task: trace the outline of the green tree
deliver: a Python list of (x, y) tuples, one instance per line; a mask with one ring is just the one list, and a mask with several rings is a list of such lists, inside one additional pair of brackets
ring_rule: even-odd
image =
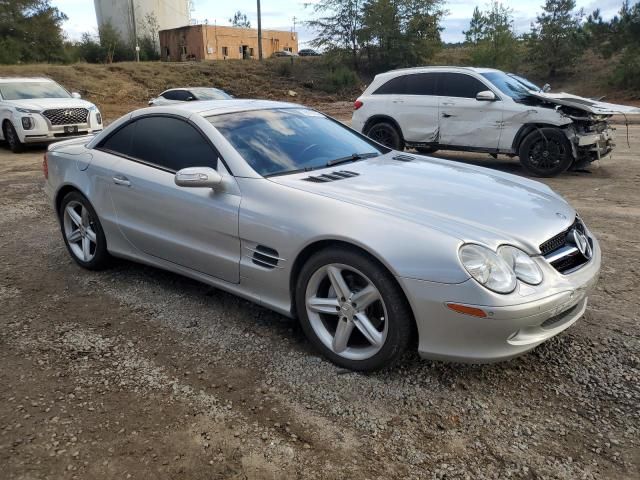
[(546, 0), (542, 13), (537, 16), (536, 22), (532, 26), (531, 32), (527, 37), (531, 59), (538, 68), (550, 77), (556, 77), (561, 71), (571, 68), (577, 61), (583, 52), (584, 48), (581, 25), (583, 10), (575, 10), (576, 5), (575, 0)]
[(246, 28), (251, 28), (251, 24), (246, 14), (242, 13), (241, 11), (237, 11), (232, 18), (229, 19), (229, 21), (233, 27)]
[(471, 46), (471, 61), (473, 65), (506, 69), (513, 69), (517, 66), (519, 55), (519, 40), (514, 30), (513, 23), (513, 10), (496, 1), (489, 5), (488, 11), (481, 11), (476, 6), (471, 20), (469, 30), (464, 32), (466, 41)]
[(317, 37), (311, 42), (312, 46), (332, 50), (340, 50), (348, 52), (354, 68), (358, 69), (359, 33), (362, 27), (362, 0), (321, 0), (311, 6), (316, 19), (306, 22), (309, 27), (316, 31)]
[(66, 15), (50, 4), (50, 0), (0, 0), (0, 61), (4, 63), (33, 62), (60, 62), (66, 59), (64, 44), (64, 38), (61, 25), (67, 19)]
[(485, 22), (486, 18), (484, 12), (481, 11), (477, 5), (474, 9), (470, 23), (469, 30), (462, 32), (465, 36), (465, 42), (471, 45), (478, 45), (481, 40), (483, 40), (484, 36)]
[(601, 16), (599, 10), (594, 11), (587, 19), (584, 25), (584, 31), (590, 45), (594, 45), (597, 52), (605, 58), (615, 57), (616, 61), (612, 77), (612, 83), (624, 88), (640, 89), (640, 2), (631, 5), (629, 1), (625, 0), (618, 14), (610, 21), (605, 21)]
[(359, 39), (365, 47), (371, 68), (378, 70), (403, 66), (413, 66), (429, 61), (441, 46), (440, 31), (441, 33), (440, 21), (445, 12), (442, 8), (442, 0), (367, 0), (363, 7), (363, 24), (359, 34)]

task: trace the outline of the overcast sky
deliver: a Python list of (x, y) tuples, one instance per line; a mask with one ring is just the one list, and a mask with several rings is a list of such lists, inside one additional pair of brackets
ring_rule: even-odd
[[(308, 3), (314, 3), (315, 0), (300, 1), (296, 0), (262, 0), (263, 28), (290, 30), (293, 26), (293, 16), (297, 19), (296, 29), (299, 33), (301, 44), (313, 38), (313, 33), (304, 26), (303, 22), (312, 16), (312, 9), (303, 6)], [(193, 0), (195, 10), (191, 16), (202, 23), (206, 19), (211, 25), (215, 22), (221, 25), (229, 24), (228, 20), (237, 9), (246, 12), (253, 26), (256, 26), (256, 0), (237, 0), (230, 2), (222, 2), (218, 0)], [(93, 0), (52, 0), (52, 4), (64, 12), (69, 18), (64, 27), (69, 38), (76, 39), (84, 32), (97, 30)], [(449, 12), (443, 23), (445, 29), (442, 35), (444, 42), (455, 42), (463, 40), (462, 30), (467, 29), (472, 12), (476, 5), (483, 7), (487, 4), (484, 0), (449, 0), (445, 7)], [(515, 26), (519, 34), (529, 29), (529, 24), (540, 10), (543, 0), (512, 0), (503, 2), (514, 10)], [(589, 13), (596, 8), (600, 8), (605, 18), (611, 17), (619, 10), (622, 0), (577, 0), (578, 8), (584, 8), (585, 12)], [(172, 0), (162, 0), (168, 2)]]

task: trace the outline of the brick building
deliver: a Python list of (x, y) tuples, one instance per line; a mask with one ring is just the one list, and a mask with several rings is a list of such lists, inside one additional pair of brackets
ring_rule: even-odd
[[(159, 35), (162, 60), (169, 61), (243, 59), (258, 59), (258, 37), (256, 29), (230, 27), (226, 26), (194, 25), (160, 31)], [(263, 57), (267, 58), (277, 51), (285, 50), (298, 53), (298, 41), (296, 32), (268, 30), (262, 30)]]

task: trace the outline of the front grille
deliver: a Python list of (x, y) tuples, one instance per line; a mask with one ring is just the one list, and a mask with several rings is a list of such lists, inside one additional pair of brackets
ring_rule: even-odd
[(42, 114), (55, 126), (88, 123), (88, 119), (89, 111), (84, 108), (69, 108), (67, 109), (55, 109), (45, 110)]
[[(589, 261), (576, 247), (571, 233), (576, 230), (582, 233), (587, 234), (584, 225), (580, 219), (576, 218), (574, 222), (571, 226), (540, 245), (540, 251), (549, 261), (554, 268), (561, 273), (566, 274), (570, 273), (585, 264)], [(593, 243), (591, 239), (587, 240), (593, 249)]]
[(559, 249), (566, 245), (567, 241), (567, 236), (573, 229), (577, 229), (583, 233), (585, 232), (584, 226), (580, 219), (576, 218), (571, 226), (566, 229), (550, 239), (546, 241), (539, 246), (542, 255), (546, 255)]

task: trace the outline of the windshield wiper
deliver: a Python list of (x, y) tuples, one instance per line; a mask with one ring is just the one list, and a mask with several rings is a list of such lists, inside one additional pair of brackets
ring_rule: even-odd
[(344, 163), (353, 162), (367, 158), (378, 157), (380, 154), (376, 152), (367, 152), (365, 153), (354, 153), (348, 156), (343, 157), (328, 161), (326, 164), (327, 167), (333, 166)]

